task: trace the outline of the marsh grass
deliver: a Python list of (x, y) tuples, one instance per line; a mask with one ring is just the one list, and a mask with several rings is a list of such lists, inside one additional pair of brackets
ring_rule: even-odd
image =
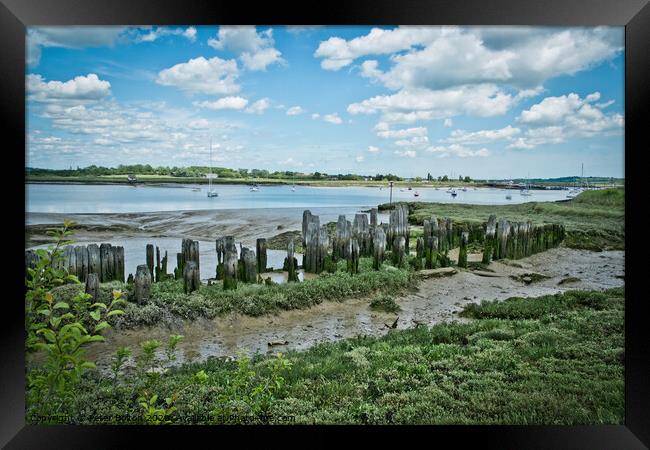
[[(272, 422), (283, 416), (292, 416), (297, 423), (458, 424), (622, 424), (624, 416), (624, 340), (623, 327), (624, 289), (613, 289), (603, 292), (568, 292), (562, 295), (511, 299), (504, 302), (488, 302), (468, 307), (463, 315), (475, 318), (468, 323), (448, 323), (405, 330), (395, 330), (380, 338), (360, 337), (332, 343), (323, 343), (303, 352), (289, 352), (286, 356), (292, 367), (282, 374), (284, 385), (270, 402), (267, 412)], [(236, 362), (215, 359), (174, 368), (157, 382), (161, 398), (182, 391), (175, 404), (174, 423), (192, 423), (199, 416), (198, 423), (210, 423), (209, 412), (218, 407), (218, 400), (237, 371)], [(111, 378), (86, 377), (70, 413), (74, 423), (92, 423), (95, 418), (113, 410), (132, 415), (133, 388), (127, 384), (114, 390)], [(274, 376), (270, 368), (273, 357), (256, 355), (250, 365), (256, 383), (263, 384)], [(197, 371), (204, 371), (206, 381), (191, 388)]]

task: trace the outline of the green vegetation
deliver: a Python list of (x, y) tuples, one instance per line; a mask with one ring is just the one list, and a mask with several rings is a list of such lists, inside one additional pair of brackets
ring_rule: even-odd
[(370, 303), (370, 308), (376, 310), (387, 312), (398, 312), (402, 309), (395, 301), (393, 297), (386, 294), (375, 297)]
[[(202, 284), (198, 290), (190, 294), (184, 293), (182, 280), (167, 280), (152, 284), (150, 302), (142, 306), (129, 302), (124, 309), (124, 314), (111, 319), (111, 323), (120, 328), (130, 328), (140, 325), (152, 326), (170, 314), (175, 318), (192, 320), (201, 317), (210, 319), (232, 312), (253, 316), (258, 316), (285, 310), (308, 308), (327, 300), (340, 301), (350, 298), (381, 293), (399, 294), (418, 286), (413, 272), (386, 265), (379, 271), (372, 270), (372, 258), (360, 258), (359, 273), (353, 276), (345, 273), (345, 261), (338, 261), (338, 271), (334, 273), (323, 273), (319, 277), (299, 283), (268, 284), (252, 284), (238, 283), (237, 290), (223, 290), (221, 282), (210, 285)], [(84, 291), (82, 285), (67, 285), (53, 291), (54, 298), (63, 300)], [(119, 288), (128, 293), (132, 287), (118, 282), (113, 282), (100, 285), (99, 299), (107, 298), (114, 289)]]
[[(601, 292), (576, 291), (535, 298), (512, 298), (503, 302), (489, 302), (468, 307), (462, 315), (472, 318), (469, 323), (450, 323), (405, 330), (395, 330), (380, 338), (360, 337), (337, 342), (320, 344), (304, 352), (291, 352), (284, 356), (240, 356), (237, 361), (213, 359), (168, 370), (153, 381), (127, 374), (117, 388), (111, 378), (104, 378), (94, 371), (83, 378), (67, 411), (67, 422), (83, 424), (97, 423), (99, 417), (113, 417), (114, 423), (283, 423), (287, 421), (299, 423), (415, 424), (560, 424), (564, 425), (622, 424), (624, 419), (624, 290), (619, 288)], [(155, 387), (156, 397), (149, 395)]]
[[(559, 223), (564, 225), (567, 233), (565, 245), (571, 248), (594, 250), (623, 250), (625, 237), (624, 226), (624, 189), (613, 189), (584, 191), (574, 199), (560, 202), (534, 202), (512, 205), (474, 205), (413, 202), (409, 204), (409, 221), (413, 224), (422, 225), (424, 219), (428, 219), (433, 214), (439, 217), (449, 217), (457, 224), (470, 224), (484, 223), (491, 214), (496, 214), (498, 219), (503, 218), (513, 221), (524, 221), (531, 220), (534, 224)], [(382, 204), (379, 209), (390, 209), (389, 204)]]

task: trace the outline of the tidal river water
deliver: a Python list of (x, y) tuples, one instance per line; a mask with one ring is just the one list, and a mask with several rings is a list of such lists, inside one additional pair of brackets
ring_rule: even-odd
[[(214, 189), (219, 193), (218, 197), (208, 198), (206, 185), (169, 185), (151, 186), (60, 184), (26, 184), (26, 211), (44, 213), (127, 213), (173, 211), (272, 208), (353, 207), (373, 207), (390, 201), (390, 189), (386, 187), (328, 187), (296, 186), (294, 191), (290, 185), (274, 186), (260, 186), (257, 192), (244, 185), (217, 185)], [(393, 187), (392, 201), (413, 201), (476, 204), (502, 204), (561, 200), (566, 198), (566, 192), (561, 190), (532, 190), (530, 196), (522, 196), (519, 191), (491, 188), (479, 188), (467, 187), (465, 191), (456, 188), (457, 196), (453, 198), (446, 188), (423, 187), (411, 190)], [(505, 197), (511, 193), (511, 200)]]

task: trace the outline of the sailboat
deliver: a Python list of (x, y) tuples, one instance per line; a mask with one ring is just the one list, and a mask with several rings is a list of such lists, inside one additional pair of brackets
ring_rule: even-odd
[(533, 194), (530, 192), (528, 180), (528, 176), (527, 175), (525, 187), (520, 191), (520, 195), (525, 196), (530, 196)]
[(212, 190), (212, 151), (211, 138), (210, 140), (210, 162), (209, 183), (209, 188), (207, 194), (208, 198), (218, 197), (218, 192)]
[(255, 192), (259, 191), (259, 189), (257, 185), (258, 184), (255, 184), (251, 186), (250, 190), (251, 192)]

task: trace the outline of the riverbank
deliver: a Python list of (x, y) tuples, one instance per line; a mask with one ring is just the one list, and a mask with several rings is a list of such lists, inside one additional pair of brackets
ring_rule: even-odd
[[(447, 323), (404, 330), (392, 330), (382, 337), (363, 336), (314, 346), (308, 350), (283, 355), (216, 359), (184, 365), (156, 376), (144, 377), (128, 370), (118, 371), (117, 378), (102, 377), (96, 371), (84, 377), (65, 413), (64, 423), (93, 424), (104, 421), (110, 423), (147, 423), (146, 413), (151, 410), (138, 404), (140, 396), (164, 413), (168, 423), (181, 424), (248, 423), (363, 424), (474, 424), (549, 425), (622, 424), (624, 417), (624, 289), (618, 288), (602, 292), (576, 291), (531, 298), (512, 298), (504, 302), (468, 305), (463, 311), (467, 323)], [(28, 424), (35, 421), (27, 410)]]

